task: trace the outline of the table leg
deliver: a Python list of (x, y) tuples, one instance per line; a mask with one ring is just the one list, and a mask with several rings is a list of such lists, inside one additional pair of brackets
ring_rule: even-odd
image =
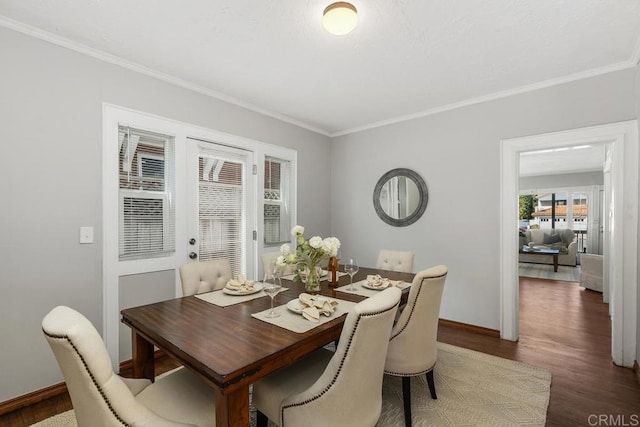
[(232, 392), (225, 394), (219, 388), (215, 387), (216, 427), (245, 427), (249, 425), (249, 389), (247, 385), (246, 387), (241, 387)]
[(132, 331), (132, 360), (133, 378), (146, 378), (154, 382), (155, 375), (154, 366), (155, 361), (154, 358), (154, 346), (149, 342), (133, 330)]
[(558, 270), (558, 254), (554, 254), (553, 256), (554, 268), (554, 272), (557, 272)]

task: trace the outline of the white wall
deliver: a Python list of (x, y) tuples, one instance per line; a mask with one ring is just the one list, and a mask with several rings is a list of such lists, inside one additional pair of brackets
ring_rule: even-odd
[[(332, 161), (335, 167), (332, 179), (331, 206), (340, 207), (332, 217), (331, 232), (343, 240), (343, 256), (355, 254), (363, 265), (374, 264), (379, 248), (412, 250), (416, 252), (414, 268), (418, 270), (437, 264), (448, 264), (449, 274), (445, 288), (441, 313), (443, 318), (499, 330), (500, 322), (499, 252), (500, 140), (632, 119), (636, 117), (635, 70), (631, 69), (535, 91), (337, 138), (333, 142)], [(377, 179), (388, 170), (399, 167), (412, 168), (423, 176), (429, 189), (429, 206), (420, 221), (405, 228), (394, 228), (378, 219), (372, 205), (372, 193)]]
[[(102, 182), (102, 103), (106, 102), (237, 135), (298, 150), (298, 220), (313, 234), (328, 235), (330, 228), (328, 175), (331, 145), (328, 138), (303, 129), (80, 54), (19, 33), (0, 27), (0, 141), (3, 151), (0, 157), (0, 201), (0, 284), (2, 291), (0, 302), (0, 402), (61, 382), (62, 378), (54, 358), (43, 337), (40, 324), (45, 314), (57, 304), (68, 305), (82, 312), (102, 331)], [(79, 245), (79, 226), (95, 226), (95, 244)]]

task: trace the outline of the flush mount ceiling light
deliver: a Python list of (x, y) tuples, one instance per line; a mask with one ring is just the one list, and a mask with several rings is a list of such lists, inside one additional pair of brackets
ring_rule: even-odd
[(347, 2), (336, 2), (326, 7), (324, 11), (322, 23), (325, 30), (334, 35), (345, 35), (352, 31), (358, 25), (358, 17), (356, 7)]

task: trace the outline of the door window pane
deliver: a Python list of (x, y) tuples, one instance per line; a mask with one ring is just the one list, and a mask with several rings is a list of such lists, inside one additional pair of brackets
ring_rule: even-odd
[(246, 220), (245, 187), (246, 183), (245, 170), (245, 163), (241, 160), (233, 160), (222, 158), (214, 152), (201, 148), (199, 159), (199, 257), (201, 261), (224, 258), (229, 259), (234, 277), (244, 271), (246, 231), (245, 224)]
[(588, 233), (589, 205), (588, 197), (587, 193), (573, 193), (572, 200), (573, 198), (573, 229), (576, 235), (578, 247), (577, 248), (578, 252), (586, 252)]

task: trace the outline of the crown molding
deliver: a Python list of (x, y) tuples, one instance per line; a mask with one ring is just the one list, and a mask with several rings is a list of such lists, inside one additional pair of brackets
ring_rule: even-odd
[(142, 65), (68, 39), (23, 23), (0, 15), (0, 26), (8, 28), (16, 31), (89, 56), (157, 79), (234, 105), (308, 130), (326, 136), (330, 136), (329, 132), (293, 118), (265, 109), (230, 96), (165, 73), (152, 69)]
[(486, 95), (430, 109), (377, 122), (332, 133), (328, 136), (332, 138), (399, 123), (465, 107), (529, 92), (605, 74), (635, 67), (638, 62), (634, 60), (630, 60), (582, 72), (558, 78), (548, 80)]

